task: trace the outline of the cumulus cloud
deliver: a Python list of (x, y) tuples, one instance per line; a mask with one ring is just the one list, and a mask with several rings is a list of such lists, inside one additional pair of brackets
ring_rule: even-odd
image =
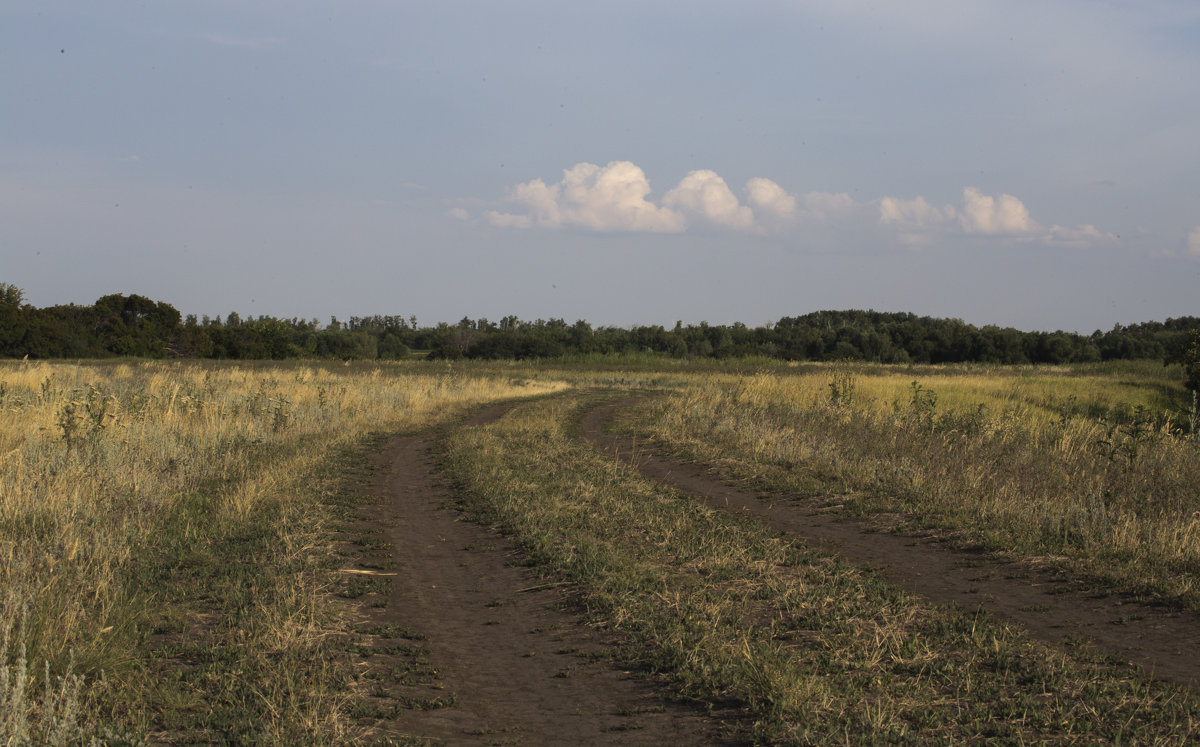
[(1119, 240), (1115, 234), (1101, 231), (1091, 224), (1087, 224), (1072, 228), (1053, 225), (1040, 237), (1044, 243), (1055, 245), (1075, 247), (1082, 247), (1113, 243)]
[(1072, 228), (1055, 224), (1047, 228), (1036, 222), (1022, 201), (1009, 193), (993, 196), (984, 194), (977, 187), (965, 187), (962, 205), (958, 208), (948, 204), (941, 208), (934, 207), (922, 197), (909, 200), (886, 196), (879, 201), (879, 219), (881, 224), (897, 231), (901, 242), (909, 244), (926, 244), (939, 234), (958, 229), (963, 234), (983, 237), (1014, 238), (1024, 241), (1038, 241), (1048, 245), (1078, 247), (1110, 244), (1119, 240), (1117, 236), (1088, 224)]
[(854, 202), (848, 195), (812, 193), (799, 200), (773, 181), (759, 177), (748, 180), (744, 192), (748, 204), (743, 204), (720, 175), (710, 170), (692, 170), (676, 186), (665, 193), (658, 205), (650, 199), (650, 184), (642, 169), (629, 161), (614, 161), (603, 167), (589, 163), (580, 163), (564, 171), (562, 180), (551, 185), (538, 178), (510, 189), (509, 201), (520, 206), (522, 210), (510, 212), (492, 211), (487, 214), (488, 221), (497, 227), (520, 228), (543, 227), (577, 227), (600, 231), (680, 232), (692, 225), (709, 225), (732, 230), (764, 231), (761, 218), (773, 228), (796, 216), (823, 216), (843, 211)]
[(884, 197), (879, 202), (879, 217), (882, 224), (896, 228), (903, 243), (910, 244), (919, 244), (928, 243), (934, 234), (956, 217), (957, 213), (954, 207), (948, 204), (941, 208), (931, 205), (921, 195), (914, 199), (908, 200), (892, 197)]
[(691, 216), (699, 217), (715, 225), (738, 229), (750, 228), (754, 223), (754, 214), (751, 208), (742, 205), (721, 177), (711, 170), (696, 170), (691, 172), (673, 189), (664, 196), (663, 205)]
[(455, 207), (447, 210), (447, 215), (456, 219), (465, 221), (470, 219), (470, 214), (466, 209), (459, 207)]
[(549, 186), (539, 179), (517, 185), (509, 196), (512, 201), (524, 206), (528, 212), (524, 214), (490, 212), (487, 217), (494, 226), (525, 228), (534, 226), (553, 227), (576, 226), (598, 231), (631, 231), (676, 232), (683, 230), (685, 223), (683, 216), (673, 210), (655, 205), (646, 198), (651, 192), (649, 182), (641, 168), (628, 161), (614, 161), (603, 167), (589, 163), (580, 163), (564, 171), (562, 180)]
[(800, 198), (801, 208), (799, 214), (802, 220), (824, 222), (846, 219), (859, 204), (848, 194), (842, 193), (814, 192), (804, 193)]
[(963, 191), (964, 204), (959, 219), (961, 226), (966, 233), (974, 234), (1019, 236), (1035, 234), (1042, 230), (1037, 223), (1032, 220), (1026, 207), (1018, 198), (1008, 194), (1001, 194), (998, 198), (983, 194), (977, 187), (966, 187)]
[(747, 201), (762, 214), (769, 215), (779, 219), (785, 219), (792, 216), (796, 212), (797, 204), (796, 198), (787, 192), (775, 182), (765, 178), (758, 177), (748, 180), (746, 187)]
[(1192, 257), (1200, 258), (1200, 227), (1196, 227), (1188, 234), (1187, 247), (1187, 254)]
[(942, 224), (953, 219), (957, 213), (951, 204), (939, 209), (929, 204), (924, 197), (919, 196), (915, 199), (907, 200), (891, 197), (885, 197), (880, 200), (880, 219), (882, 223), (921, 228)]
[[(492, 225), (505, 228), (577, 228), (605, 232), (680, 232), (694, 226), (712, 226), (723, 229), (761, 233), (785, 231), (803, 224), (824, 223), (842, 227), (862, 219), (862, 208), (878, 209), (878, 224), (895, 232), (902, 244), (927, 245), (939, 237), (952, 235), (1040, 242), (1052, 246), (1082, 247), (1118, 242), (1118, 237), (1089, 224), (1072, 227), (1039, 224), (1022, 201), (1011, 194), (988, 195), (973, 186), (963, 188), (961, 205), (933, 205), (922, 196), (910, 199), (888, 196), (870, 203), (857, 203), (849, 194), (813, 191), (794, 196), (769, 178), (757, 177), (747, 180), (741, 201), (722, 177), (710, 169), (692, 170), (657, 202), (651, 198), (651, 186), (642, 168), (628, 161), (613, 161), (604, 166), (583, 162), (563, 171), (561, 180), (548, 184), (540, 178), (516, 185), (509, 191), (508, 200), (518, 207), (510, 212), (490, 211), (485, 216)], [(1200, 258), (1200, 227), (1188, 236), (1188, 253)], [(466, 220), (466, 212), (455, 208), (450, 215)]]

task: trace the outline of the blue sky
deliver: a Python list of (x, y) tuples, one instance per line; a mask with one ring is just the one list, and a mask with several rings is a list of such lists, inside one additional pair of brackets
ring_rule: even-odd
[(382, 314), (417, 315), (422, 324), (469, 317), (582, 318), (595, 324), (767, 322), (820, 309), (867, 308), (961, 318), (973, 323), (1088, 332), (1119, 324), (1200, 313), (1200, 5), (1189, 1), (910, 2), (575, 3), (208, 0), (201, 2), (7, 0), (0, 10), (0, 281), (18, 284), (32, 304), (89, 303), (108, 292), (138, 293), (172, 303), (185, 313), (318, 317)]

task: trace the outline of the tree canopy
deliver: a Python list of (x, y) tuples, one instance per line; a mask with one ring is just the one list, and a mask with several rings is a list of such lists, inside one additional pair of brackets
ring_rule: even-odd
[(419, 327), (415, 316), (372, 316), (320, 322), (316, 319), (226, 316), (182, 317), (172, 305), (134, 294), (104, 295), (91, 306), (67, 305), (36, 308), (24, 302), (24, 294), (16, 285), (0, 283), (0, 356), (40, 358), (181, 357), (228, 359), (397, 359), (420, 355), (436, 359), (530, 359), (593, 354), (649, 353), (672, 357), (726, 358), (760, 356), (786, 360), (857, 360), (887, 363), (937, 363), (1056, 364), (1122, 359), (1154, 359), (1185, 364), (1195, 386), (1200, 385), (1200, 318), (1190, 317), (1132, 324), (1086, 335), (1068, 332), (1023, 331), (991, 325), (977, 327), (965, 321), (869, 310), (817, 311), (763, 326), (691, 324), (594, 327), (583, 319), (570, 323), (561, 319), (525, 321), (508, 315), (496, 322), (484, 318)]

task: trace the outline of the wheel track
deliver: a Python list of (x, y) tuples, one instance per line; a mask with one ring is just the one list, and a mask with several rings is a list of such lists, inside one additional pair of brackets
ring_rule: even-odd
[(1081, 640), (1139, 666), (1161, 680), (1194, 687), (1200, 684), (1200, 617), (1190, 612), (1176, 612), (1141, 604), (1116, 596), (1095, 597), (1068, 592), (1053, 576), (1026, 563), (1007, 561), (986, 554), (957, 551), (927, 538), (869, 531), (865, 526), (822, 511), (816, 502), (747, 490), (718, 478), (705, 466), (674, 461), (646, 442), (606, 430), (618, 411), (640, 398), (634, 396), (609, 400), (586, 411), (581, 420), (581, 437), (596, 448), (635, 465), (645, 476), (696, 496), (711, 507), (752, 516), (771, 528), (833, 552), (852, 564), (876, 570), (883, 578), (937, 604), (955, 605), (968, 610), (981, 609), (1024, 627), (1032, 636), (1059, 646), (1077, 645)]
[[(385, 609), (368, 610), (369, 623), (398, 625), (423, 633), (420, 645), (437, 674), (427, 682), (404, 685), (391, 695), (414, 702), (449, 701), (452, 706), (427, 709), (397, 709), (396, 718), (376, 723), (383, 734), (416, 735), (451, 744), (721, 744), (720, 725), (697, 710), (668, 701), (651, 682), (614, 669), (604, 651), (612, 644), (576, 616), (562, 610), (568, 590), (539, 578), (521, 566), (518, 552), (497, 532), (464, 520), (447, 505), (454, 493), (437, 471), (436, 447), (441, 434), (420, 434), (393, 439), (377, 458), (382, 467), (371, 489), (384, 500), (375, 526), (384, 529), (398, 566)], [(516, 405), (504, 404), (486, 407), (470, 417), (461, 427), (482, 425), (500, 418)]]

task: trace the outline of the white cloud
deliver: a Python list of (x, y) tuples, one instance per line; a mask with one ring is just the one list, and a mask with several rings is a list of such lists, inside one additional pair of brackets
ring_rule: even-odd
[(1008, 194), (1001, 194), (998, 198), (982, 194), (978, 188), (966, 187), (963, 191), (964, 204), (959, 217), (960, 224), (966, 233), (974, 234), (1018, 236), (1035, 234), (1044, 231), (1031, 218), (1025, 205), (1017, 198)]
[(1099, 244), (1110, 244), (1120, 240), (1115, 234), (1101, 231), (1091, 224), (1085, 224), (1072, 229), (1054, 224), (1041, 238), (1047, 244), (1064, 246), (1079, 247), (1093, 246)]
[(919, 196), (915, 199), (907, 200), (891, 197), (885, 197), (880, 200), (880, 219), (882, 223), (921, 228), (942, 224), (953, 219), (957, 213), (951, 204), (940, 209), (932, 206), (923, 197)]
[(787, 192), (775, 182), (765, 178), (757, 177), (749, 180), (746, 185), (747, 200), (760, 212), (782, 219), (786, 219), (795, 213), (797, 206), (797, 199)]
[(804, 193), (800, 198), (801, 208), (800, 214), (803, 219), (810, 221), (833, 221), (847, 218), (858, 205), (849, 194), (843, 193), (813, 192)]
[[(519, 212), (490, 211), (486, 216), (494, 226), (515, 228), (544, 227), (579, 227), (600, 231), (681, 232), (696, 222), (737, 230), (756, 230), (760, 228), (753, 208), (740, 202), (723, 178), (712, 170), (694, 170), (689, 173), (656, 204), (649, 197), (651, 191), (648, 179), (641, 168), (628, 161), (614, 161), (603, 167), (585, 162), (563, 171), (563, 180), (549, 185), (539, 179), (516, 185), (510, 192), (509, 200), (525, 208)], [(753, 178), (746, 185), (747, 200), (760, 210), (764, 216), (777, 222), (798, 214), (797, 198), (769, 179)], [(848, 196), (814, 193), (804, 197), (804, 211), (822, 214), (843, 209), (845, 200), (854, 203)]]
[(757, 177), (749, 180), (745, 189), (747, 200), (753, 207), (759, 219), (767, 224), (758, 227), (778, 229), (799, 223), (823, 223), (847, 220), (859, 205), (849, 194), (813, 191), (797, 196), (790, 194), (772, 180)]
[(490, 223), (495, 226), (503, 228), (517, 228), (524, 229), (533, 227), (534, 223), (530, 216), (505, 213), (501, 213), (497, 211), (489, 211), (486, 215)]
[(628, 161), (614, 161), (603, 167), (589, 163), (580, 163), (564, 171), (562, 181), (547, 186), (540, 178), (517, 185), (510, 196), (512, 201), (524, 205), (529, 211), (526, 215), (492, 212), (487, 215), (492, 225), (524, 228), (533, 226), (552, 227), (576, 226), (599, 231), (631, 231), (676, 232), (684, 230), (685, 224), (683, 216), (669, 209), (657, 206), (646, 199), (651, 190), (647, 179), (641, 168)]
[(1072, 228), (1055, 224), (1047, 228), (1034, 221), (1021, 199), (1009, 194), (1002, 194), (997, 197), (983, 194), (977, 187), (965, 187), (963, 191), (963, 203), (958, 209), (948, 204), (941, 208), (933, 206), (920, 196), (910, 200), (886, 196), (879, 200), (879, 222), (897, 231), (901, 242), (908, 244), (928, 244), (940, 233), (952, 231), (955, 226), (964, 234), (983, 237), (1014, 238), (1025, 241), (1039, 241), (1047, 245), (1077, 247), (1111, 244), (1119, 240), (1116, 235), (1087, 224)]
[(738, 229), (750, 228), (754, 223), (753, 209), (742, 205), (721, 177), (711, 170), (693, 170), (678, 185), (664, 196), (663, 205), (703, 219), (715, 225)]
[(1196, 227), (1188, 234), (1187, 247), (1187, 254), (1192, 257), (1200, 258), (1200, 227)]
[(883, 225), (896, 227), (902, 242), (908, 244), (924, 244), (929, 242), (934, 234), (955, 218), (957, 214), (955, 208), (947, 203), (942, 209), (930, 205), (921, 195), (910, 200), (884, 196), (879, 202), (879, 219)]
[[(922, 196), (909, 199), (888, 196), (871, 203), (858, 203), (849, 194), (813, 191), (793, 196), (772, 180), (757, 176), (746, 181), (744, 205), (720, 175), (710, 169), (692, 170), (657, 203), (650, 198), (651, 188), (643, 169), (628, 161), (613, 161), (604, 166), (583, 162), (563, 171), (563, 179), (550, 185), (538, 178), (512, 187), (508, 200), (521, 208), (512, 212), (490, 211), (484, 216), (492, 225), (504, 228), (580, 228), (604, 232), (681, 232), (698, 223), (729, 229), (760, 233), (790, 230), (802, 224), (826, 223), (843, 228), (863, 218), (862, 209), (878, 209), (878, 224), (893, 231), (903, 244), (924, 245), (951, 234), (1039, 242), (1051, 246), (1081, 247), (1115, 243), (1119, 238), (1090, 224), (1073, 227), (1039, 225), (1023, 202), (1012, 194), (986, 195), (977, 187), (965, 186), (961, 205), (934, 206)], [(1200, 227), (1189, 234), (1189, 253), (1200, 258)], [(466, 211), (457, 208), (448, 214), (466, 220)]]
[(466, 209), (459, 207), (455, 207), (447, 210), (447, 215), (456, 219), (465, 221), (470, 219), (470, 215)]

